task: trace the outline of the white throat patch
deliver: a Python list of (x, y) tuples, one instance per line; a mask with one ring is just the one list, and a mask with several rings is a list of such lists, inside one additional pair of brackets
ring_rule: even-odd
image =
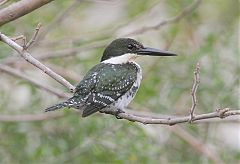
[(128, 54), (120, 55), (122, 56), (113, 57), (109, 59), (102, 61), (102, 63), (106, 63), (117, 64), (121, 64), (126, 63), (130, 61), (132, 61), (139, 56), (136, 54), (130, 53), (126, 53)]

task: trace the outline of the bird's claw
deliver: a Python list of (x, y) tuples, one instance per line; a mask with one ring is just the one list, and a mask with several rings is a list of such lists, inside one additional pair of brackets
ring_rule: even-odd
[(117, 116), (121, 113), (125, 113), (123, 110), (119, 109), (118, 108), (115, 114), (115, 117), (118, 119), (123, 119), (119, 116)]

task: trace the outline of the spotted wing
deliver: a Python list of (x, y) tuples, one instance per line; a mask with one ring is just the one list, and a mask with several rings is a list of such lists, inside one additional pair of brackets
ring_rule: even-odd
[(114, 102), (120, 97), (126, 93), (133, 85), (137, 78), (137, 72), (138, 70), (136, 66), (132, 64), (112, 64), (100, 63), (91, 69), (86, 75), (76, 88), (76, 93), (73, 95), (78, 97), (83, 94), (86, 95), (84, 104), (83, 108), (83, 112), (82, 116), (85, 117), (90, 115), (108, 106)]

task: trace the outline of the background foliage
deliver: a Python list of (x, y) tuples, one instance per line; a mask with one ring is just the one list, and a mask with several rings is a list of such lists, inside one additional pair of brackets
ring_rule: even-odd
[[(187, 137), (182, 135), (183, 131), (204, 144), (212, 152), (214, 157), (225, 163), (236, 163), (240, 161), (240, 141), (239, 122), (223, 122), (192, 124), (184, 124), (180, 126), (172, 127), (157, 125), (142, 125), (124, 120), (118, 120), (111, 116), (99, 114), (83, 119), (73, 110), (60, 110), (59, 113), (64, 112), (64, 116), (58, 119), (35, 122), (0, 123), (0, 163), (153, 163), (213, 163), (215, 161), (198, 151), (200, 145), (191, 145)], [(240, 72), (239, 61), (238, 36), (239, 4), (237, 0), (211, 0), (202, 2), (197, 9), (176, 23), (163, 26), (159, 29), (131, 36), (149, 46), (164, 49), (169, 49), (180, 55), (174, 58), (159, 58), (149, 57), (137, 59), (143, 69), (143, 80), (139, 91), (130, 107), (131, 109), (170, 115), (184, 115), (188, 114), (191, 104), (190, 90), (193, 82), (193, 71), (196, 63), (200, 61), (201, 69), (201, 82), (198, 92), (198, 102), (197, 113), (211, 112), (218, 108), (227, 107), (239, 108), (239, 76)], [(1, 27), (1, 32), (11, 36), (25, 35), (31, 37), (38, 22), (43, 23), (43, 30), (46, 34), (31, 49), (31, 53), (35, 56), (40, 56), (50, 52), (57, 52), (80, 47), (101, 40), (108, 42), (115, 38), (124, 36), (130, 32), (141, 27), (155, 24), (160, 21), (177, 15), (187, 6), (193, 2), (192, 0), (172, 1), (162, 0), (136, 1), (132, 0), (126, 1), (102, 1), (55, 1), (29, 14)], [(57, 97), (37, 88), (21, 79), (16, 78), (0, 72), (0, 113), (13, 115), (30, 113), (41, 114), (45, 108), (61, 100)], [(47, 59), (42, 62), (61, 74), (74, 84), (77, 84), (86, 71), (99, 61), (104, 48), (102, 47), (78, 51), (72, 56)], [(66, 89), (24, 61), (19, 64), (12, 64), (11, 66), (22, 70), (31, 77), (36, 78), (44, 84), (67, 91)], [(0, 44), (0, 62), (3, 63), (6, 58), (18, 55), (5, 45)], [(61, 16), (70, 5), (70, 11)]]

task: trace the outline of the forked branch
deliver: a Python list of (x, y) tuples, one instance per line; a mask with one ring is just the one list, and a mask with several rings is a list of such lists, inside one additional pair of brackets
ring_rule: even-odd
[(190, 123), (193, 119), (194, 117), (194, 112), (196, 108), (197, 104), (197, 99), (196, 94), (198, 87), (200, 83), (200, 65), (201, 64), (197, 63), (194, 71), (194, 81), (191, 92), (192, 100), (192, 106), (190, 110), (190, 121), (189, 119)]

